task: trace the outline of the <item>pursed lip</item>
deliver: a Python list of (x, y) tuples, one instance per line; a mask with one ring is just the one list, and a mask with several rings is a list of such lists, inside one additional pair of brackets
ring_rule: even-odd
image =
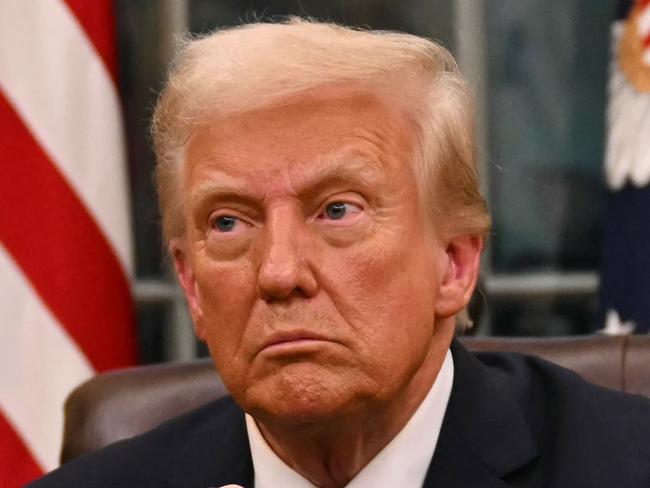
[(296, 330), (284, 331), (278, 331), (273, 333), (266, 338), (258, 351), (261, 352), (270, 349), (279, 349), (285, 346), (290, 349), (292, 346), (307, 345), (311, 343), (324, 342), (337, 342), (323, 335), (315, 333), (312, 331), (301, 329), (294, 329)]

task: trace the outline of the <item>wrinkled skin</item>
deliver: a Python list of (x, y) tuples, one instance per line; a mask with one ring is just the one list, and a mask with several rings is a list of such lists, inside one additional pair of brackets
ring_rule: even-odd
[[(262, 110), (216, 121), (195, 131), (187, 147), (184, 188), (186, 235), (170, 244), (179, 277), (186, 294), (198, 336), (207, 342), (215, 364), (237, 402), (257, 419), (275, 451), (283, 451), (281, 439), (302, 425), (317, 430), (323, 425), (335, 432), (338, 421), (348, 429), (366, 421), (382, 426), (387, 438), (363, 443), (376, 453), (403, 426), (433, 383), (451, 339), (454, 315), (466, 304), (475, 281), (481, 244), (479, 238), (445, 235), (423, 217), (410, 159), (413, 129), (402, 112), (370, 95), (356, 94), (335, 97), (309, 96), (281, 108)], [(368, 461), (362, 454), (354, 463), (362, 465)], [(346, 468), (348, 478), (361, 467)], [(280, 456), (291, 459), (290, 452)]]

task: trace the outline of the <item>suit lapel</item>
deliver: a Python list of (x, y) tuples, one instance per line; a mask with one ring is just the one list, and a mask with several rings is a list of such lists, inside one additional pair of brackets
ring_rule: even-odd
[(444, 428), (441, 432), (436, 450), (423, 485), (424, 488), (461, 487), (505, 488), (509, 486), (488, 467), (484, 463), (471, 449), (461, 434), (452, 428)]
[(170, 487), (179, 488), (200, 488), (219, 487), (229, 484), (238, 484), (245, 488), (252, 488), (254, 481), (253, 468), (243, 412), (230, 400), (225, 409), (220, 409), (219, 413), (203, 425), (198, 433), (183, 448), (179, 454), (175, 463), (171, 468), (168, 480)]
[(535, 443), (520, 406), (510, 389), (506, 378), (490, 371), (455, 340), (451, 348), (454, 361), (454, 384), (436, 449), (424, 483), (424, 487), (458, 486), (505, 487), (510, 486), (502, 480), (507, 475), (533, 460), (537, 455)]

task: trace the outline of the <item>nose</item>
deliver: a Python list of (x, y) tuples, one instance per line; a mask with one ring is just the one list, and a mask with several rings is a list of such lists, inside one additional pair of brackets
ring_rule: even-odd
[(295, 295), (308, 298), (315, 295), (318, 289), (317, 281), (313, 271), (311, 257), (312, 245), (308, 229), (301, 212), (296, 209), (284, 207), (274, 209), (268, 213), (262, 234), (261, 245), (261, 256), (258, 274), (258, 287), (260, 297), (267, 302), (287, 298)]

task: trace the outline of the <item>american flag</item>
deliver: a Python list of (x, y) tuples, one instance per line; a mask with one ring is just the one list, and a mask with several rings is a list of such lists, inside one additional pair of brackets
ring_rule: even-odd
[(619, 19), (612, 28), (612, 58), (609, 93), (607, 154), (605, 164), (606, 179), (609, 191), (605, 225), (601, 294), (601, 311), (605, 324), (604, 333), (650, 332), (650, 0), (628, 1), (619, 4)]
[(128, 281), (133, 267), (129, 220), (126, 166), (120, 106), (117, 85), (115, 26), (112, 0), (1, 0), (0, 5), (0, 486), (10, 488), (24, 483), (57, 466), (61, 440), (63, 401), (72, 388), (97, 372), (135, 363), (135, 340), (132, 298)]

